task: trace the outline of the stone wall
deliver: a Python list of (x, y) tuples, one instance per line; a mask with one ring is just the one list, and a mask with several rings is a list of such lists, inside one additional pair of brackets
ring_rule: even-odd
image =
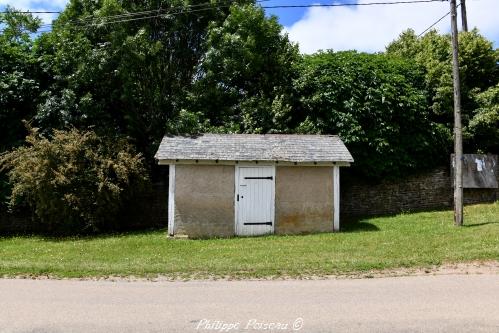
[(167, 181), (157, 181), (152, 184), (151, 188), (140, 195), (128, 209), (124, 212), (124, 216), (121, 219), (124, 229), (135, 229), (160, 228), (167, 227), (168, 223), (168, 185)]
[[(451, 185), (451, 176), (448, 167), (442, 167), (429, 172), (411, 176), (403, 180), (371, 183), (353, 176), (348, 168), (341, 168), (341, 210), (341, 220), (344, 221), (361, 216), (385, 215), (403, 212), (446, 209), (453, 208), (453, 189)], [(189, 221), (196, 219), (206, 222), (201, 227), (218, 234), (230, 235), (234, 233), (234, 211), (233, 207), (234, 175), (234, 167), (206, 166), (194, 166), (190, 169), (185, 166), (177, 166), (177, 176), (185, 178), (184, 186), (177, 184), (177, 191), (182, 191), (176, 200), (179, 205), (177, 212), (176, 225), (182, 227), (180, 220)], [(331, 204), (330, 196), (332, 192), (332, 173), (329, 168), (316, 168), (318, 173), (326, 171), (327, 175), (305, 174), (301, 167), (278, 167), (276, 181), (276, 233), (298, 233), (311, 226), (298, 223), (306, 214), (308, 223), (317, 224), (317, 231), (330, 231), (332, 216), (320, 216), (321, 206)], [(124, 216), (122, 229), (141, 229), (155, 227), (166, 227), (168, 216), (168, 193), (167, 174), (162, 181), (154, 183), (151, 189), (141, 196)], [(0, 234), (41, 232), (40, 227), (31, 222), (31, 212), (12, 215), (0, 210)], [(464, 189), (465, 204), (471, 204), (499, 201), (499, 189)], [(198, 191), (194, 191), (188, 186), (197, 180), (206, 182), (193, 184)], [(208, 173), (207, 177), (192, 177), (198, 172)], [(190, 212), (187, 207), (192, 203), (196, 209)], [(327, 202), (319, 202), (316, 198), (324, 198)], [(205, 211), (206, 199), (211, 203)], [(332, 208), (326, 207), (323, 211), (332, 212)], [(216, 206), (209, 208), (213, 202), (217, 202)], [(185, 224), (183, 233), (188, 231)], [(207, 168), (196, 170), (192, 168)], [(286, 210), (291, 214), (285, 215)], [(310, 200), (304, 198), (315, 198)]]
[[(130, 230), (156, 228), (163, 228), (167, 226), (168, 218), (168, 183), (163, 181), (159, 181), (154, 183), (131, 204), (129, 204), (123, 213), (119, 218), (120, 224), (117, 231), (122, 230)], [(0, 207), (0, 235), (7, 234), (19, 234), (42, 233), (47, 231), (44, 226), (34, 222), (34, 214), (28, 209), (11, 214), (5, 211), (5, 208)]]
[(185, 235), (194, 238), (198, 237), (221, 236), (234, 236), (234, 206), (235, 166), (207, 165), (176, 165), (175, 172), (175, 229), (174, 233), (176, 236)]
[(41, 230), (37, 230), (37, 226), (31, 223), (31, 215), (26, 213), (21, 213), (11, 214), (4, 210), (0, 210), (0, 235), (7, 234), (24, 234), (38, 232)]
[[(342, 219), (350, 219), (351, 217), (394, 214), (404, 212), (445, 209), (453, 207), (453, 194), (452, 181), (449, 168), (441, 167), (429, 172), (411, 176), (403, 180), (391, 181), (384, 181), (380, 183), (370, 183), (353, 176), (346, 167), (341, 169), (341, 200), (340, 211)], [(464, 189), (464, 204), (471, 204), (493, 202), (499, 200), (499, 189)]]
[(295, 167), (276, 167), (276, 178), (275, 211), (276, 215), (275, 234), (296, 234), (308, 232), (322, 232), (333, 231), (333, 174), (332, 167)]

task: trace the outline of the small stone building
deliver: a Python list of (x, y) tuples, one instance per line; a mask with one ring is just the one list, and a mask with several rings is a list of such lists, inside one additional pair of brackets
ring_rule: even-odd
[(170, 236), (205, 237), (224, 237), (237, 235), (244, 236), (270, 234), (292, 234), (339, 231), (339, 187), (340, 167), (349, 166), (353, 158), (339, 137), (328, 135), (278, 135), (228, 134), (205, 134), (197, 136), (164, 136), (156, 155), (159, 165), (169, 165), (168, 232)]

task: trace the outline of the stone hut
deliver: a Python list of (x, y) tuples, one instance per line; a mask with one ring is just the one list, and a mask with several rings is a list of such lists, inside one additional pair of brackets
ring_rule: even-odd
[(155, 157), (160, 165), (169, 166), (168, 235), (193, 238), (208, 237), (251, 236), (269, 234), (292, 234), (340, 231), (339, 209), (340, 205), (339, 188), (340, 167), (349, 166), (353, 158), (339, 137), (330, 135), (232, 134), (204, 134), (196, 136), (164, 136)]

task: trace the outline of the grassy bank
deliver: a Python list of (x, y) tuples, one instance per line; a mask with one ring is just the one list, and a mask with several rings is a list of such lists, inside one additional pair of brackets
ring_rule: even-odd
[(453, 227), (451, 211), (406, 214), (390, 217), (365, 219), (347, 226), (342, 233), (298, 236), (270, 236), (266, 237), (199, 240), (168, 240), (164, 231), (81, 238), (10, 237), (0, 238), (0, 276), (29, 275), (47, 275), (61, 277), (126, 276), (132, 275), (153, 277), (159, 275), (181, 278), (228, 277), (306, 276), (313, 275), (346, 274), (377, 269), (387, 269), (407, 267), (421, 267), (448, 262), (462, 262), (474, 260), (499, 260), (499, 203), (465, 207), (465, 226), (461, 228)]

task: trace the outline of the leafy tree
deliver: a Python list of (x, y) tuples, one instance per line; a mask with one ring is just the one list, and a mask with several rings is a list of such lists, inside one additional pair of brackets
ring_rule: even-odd
[[(387, 47), (387, 54), (400, 56), (408, 60), (413, 61), (424, 69), (425, 82), (429, 95), (430, 103), (433, 113), (432, 119), (444, 125), (451, 130), (453, 126), (453, 93), (451, 35), (440, 35), (436, 31), (432, 31), (421, 37), (417, 37), (413, 30), (407, 30)], [(482, 92), (495, 85), (499, 82), (499, 52), (493, 48), (492, 42), (486, 39), (476, 30), (460, 33), (459, 38), (460, 50), (459, 54), (461, 82), (463, 122), (466, 126), (473, 116), (478, 105), (475, 96), (478, 92)], [(471, 141), (467, 141), (468, 148), (473, 145)], [(472, 140), (472, 136), (468, 133), (466, 137)]]
[[(36, 58), (32, 55), (32, 40), (29, 34), (36, 31), (41, 22), (30, 15), (22, 14), (7, 6), (4, 13), (0, 13), (0, 55), (0, 153), (20, 144), (26, 133), (21, 120), (32, 117), (36, 109), (36, 104), (40, 90), (39, 82), (37, 74), (38, 70)], [(0, 210), (3, 206), (9, 187), (5, 175), (0, 172)]]
[(40, 88), (36, 76), (37, 64), (32, 52), (32, 41), (30, 34), (38, 29), (40, 20), (28, 15), (19, 13), (7, 6), (5, 13), (0, 13), (0, 25), (4, 25), (0, 31), (0, 153), (21, 142), (25, 134), (22, 119), (32, 116), (36, 107), (36, 101)]
[(256, 133), (289, 131), (287, 122), (291, 117), (290, 99), (291, 83), (296, 74), (294, 67), (299, 60), (298, 48), (282, 32), (282, 27), (278, 22), (276, 17), (267, 18), (263, 10), (252, 5), (239, 6), (233, 5), (223, 24), (212, 23), (209, 28), (205, 47), (206, 51), (198, 68), (197, 81), (191, 92), (189, 110), (201, 113), (201, 117), (207, 120), (210, 131), (247, 132)]
[(300, 103), (296, 108), (301, 121), (296, 129), (300, 133), (339, 134), (351, 151), (355, 159), (355, 168), (359, 173), (372, 178), (393, 177), (432, 166), (441, 161), (440, 154), (447, 146), (445, 130), (431, 122), (423, 78), (418, 67), (402, 59), (381, 54), (370, 54), (353, 52), (337, 52), (327, 51), (304, 57), (299, 78), (295, 81), (296, 93), (300, 98)]
[(499, 154), (499, 84), (483, 92), (476, 94), (475, 99), (478, 107), (474, 112), (473, 118), (470, 121), (466, 132), (470, 135), (473, 146), (476, 150), (480, 150), (484, 152)]
[[(229, 12), (229, 6), (223, 1), (191, 0), (156, 0), (144, 2), (111, 0), (104, 1), (84, 0), (71, 0), (67, 7), (55, 22), (53, 31), (42, 36), (37, 43), (36, 53), (43, 61), (42, 65), (53, 78), (44, 94), (44, 102), (40, 104), (37, 116), (37, 123), (42, 129), (63, 128), (69, 125), (81, 128), (92, 128), (100, 133), (120, 133), (131, 137), (138, 148), (152, 164), (154, 152), (164, 132), (166, 124), (180, 112), (187, 93), (190, 89), (199, 63), (205, 52), (205, 42), (210, 26), (220, 25)], [(153, 14), (130, 16), (115, 16), (153, 10)], [(241, 0), (234, 3), (248, 3), (253, 1)]]
[(26, 139), (29, 146), (22, 146), (0, 156), (0, 168), (8, 171), (9, 180), (13, 187), (10, 202), (12, 209), (26, 203), (32, 208), (42, 224), (50, 231), (59, 231), (72, 233), (89, 232), (105, 229), (119, 225), (117, 218), (119, 212), (148, 179), (142, 156), (134, 152), (133, 148), (123, 139), (99, 136), (94, 132), (73, 130), (65, 131), (55, 130), (51, 138), (46, 138), (39, 134), (37, 129), (32, 129)]

